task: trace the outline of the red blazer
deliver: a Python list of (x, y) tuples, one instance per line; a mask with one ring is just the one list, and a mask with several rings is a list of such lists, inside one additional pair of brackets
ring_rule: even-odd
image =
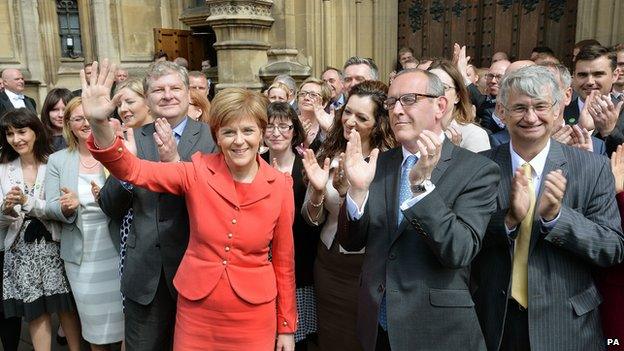
[[(619, 339), (620, 346), (607, 345), (609, 350), (624, 350), (624, 264), (620, 264), (615, 266), (601, 269), (597, 272), (596, 277), (597, 284), (604, 300), (600, 307), (604, 335), (605, 339)], [(616, 193), (616, 198), (621, 218), (624, 222), (624, 192)]]
[[(258, 156), (259, 170), (247, 192), (243, 203), (238, 202), (234, 182), (222, 154), (193, 154), (191, 162), (163, 163), (141, 160), (127, 151), (119, 137), (109, 149), (100, 150), (96, 148), (91, 137), (87, 143), (91, 152), (116, 177), (152, 191), (184, 196), (189, 211), (190, 235), (188, 247), (174, 279), (174, 284), (180, 295), (189, 300), (201, 300), (211, 293), (223, 274), (227, 274), (232, 290), (242, 299), (252, 304), (262, 304), (277, 298), (277, 333), (295, 333), (297, 318), (295, 296), (294, 253), (292, 227), (294, 212), (292, 178), (276, 170)], [(272, 261), (268, 260), (269, 244), (272, 244)]]

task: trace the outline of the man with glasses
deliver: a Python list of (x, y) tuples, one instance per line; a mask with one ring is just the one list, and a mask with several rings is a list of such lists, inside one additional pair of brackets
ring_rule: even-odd
[(366, 247), (360, 285), (357, 332), (364, 350), (484, 350), (485, 345), (469, 290), (470, 265), (480, 248), (487, 223), (496, 206), (495, 193), (499, 178), (498, 166), (486, 158), (456, 146), (444, 137), (442, 120), (449, 103), (444, 95), (444, 87), (438, 77), (429, 72), (409, 68), (397, 74), (390, 87), (384, 106), (388, 110), (391, 127), (400, 146), (380, 154), (378, 149), (372, 151), (368, 162), (363, 158), (358, 132), (352, 131), (345, 155), (345, 170), (350, 186), (339, 220), (338, 240), (347, 251), (357, 251)]
[(471, 277), (473, 294), (488, 350), (604, 350), (598, 307), (602, 300), (592, 277), (594, 267), (618, 264), (624, 257), (624, 243), (617, 206), (615, 201), (614, 182), (607, 159), (551, 139), (551, 133), (557, 122), (563, 94), (553, 73), (545, 67), (529, 66), (507, 74), (500, 84), (499, 103), (512, 141), (485, 152), (501, 169), (501, 179), (497, 194), (497, 208), (488, 225), (482, 248), (474, 262)]
[(481, 94), (477, 87), (472, 83), (467, 86), (470, 95), (471, 101), (476, 108), (476, 120), (489, 134), (493, 134), (503, 130), (505, 126), (495, 112), (496, 100), (499, 88), (499, 83), (511, 63), (507, 60), (500, 60), (492, 63), (486, 76), (486, 95)]

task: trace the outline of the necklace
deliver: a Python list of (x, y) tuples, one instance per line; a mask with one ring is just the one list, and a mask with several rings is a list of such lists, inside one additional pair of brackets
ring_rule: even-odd
[(89, 164), (85, 162), (84, 163), (82, 158), (80, 158), (80, 164), (86, 169), (91, 169), (95, 167), (99, 164), (99, 161), (95, 160), (95, 162), (91, 165), (89, 165)]

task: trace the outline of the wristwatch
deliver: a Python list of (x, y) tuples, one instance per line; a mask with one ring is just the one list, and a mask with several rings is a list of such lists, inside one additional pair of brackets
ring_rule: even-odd
[(419, 183), (415, 183), (411, 184), (410, 188), (412, 192), (412, 193), (417, 195), (425, 192), (433, 188), (435, 186), (434, 185), (429, 179), (425, 179), (425, 180)]

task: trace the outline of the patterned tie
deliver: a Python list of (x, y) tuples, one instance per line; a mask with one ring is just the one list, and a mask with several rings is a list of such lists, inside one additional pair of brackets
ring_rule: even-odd
[(531, 234), (535, 204), (536, 200), (535, 195), (535, 190), (532, 178), (532, 168), (530, 164), (526, 163), (521, 166), (528, 180), (528, 187), (530, 202), (529, 210), (526, 216), (520, 224), (518, 236), (515, 241), (515, 249), (513, 257), (512, 278), (512, 296), (519, 304), (525, 308), (528, 306), (528, 258)]
[(414, 155), (410, 155), (405, 161), (402, 167), (401, 174), (399, 196), (397, 211), (398, 210), (397, 222), (399, 226), (403, 218), (403, 214), (400, 208), (401, 204), (412, 197), (413, 195), (411, 191), (409, 179), (409, 174), (412, 168), (417, 161), (418, 158)]
[[(401, 172), (400, 187), (399, 193), (398, 214), (398, 223), (399, 226), (403, 218), (403, 214), (400, 208), (401, 204), (412, 197), (413, 195), (410, 188), (409, 175), (412, 168), (417, 161), (418, 158), (414, 155), (410, 155), (403, 164)], [(385, 330), (387, 330), (387, 319), (386, 296), (385, 291), (380, 305), (379, 317), (378, 321), (381, 327)]]

